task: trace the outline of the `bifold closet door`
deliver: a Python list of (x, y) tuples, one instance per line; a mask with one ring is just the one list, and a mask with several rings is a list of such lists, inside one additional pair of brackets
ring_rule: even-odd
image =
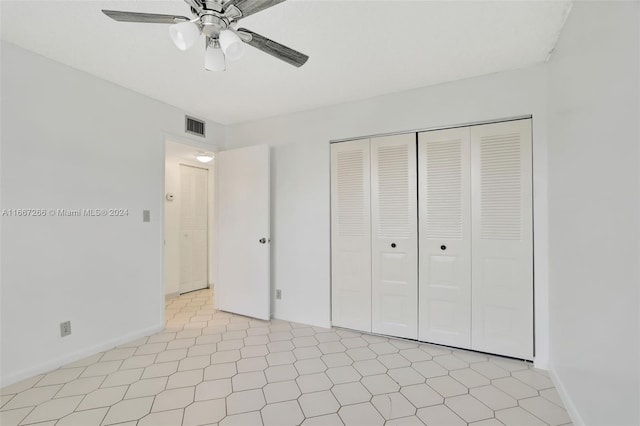
[(331, 144), (331, 238), (332, 262), (331, 266), (332, 286), (332, 324), (336, 326), (371, 332), (371, 232), (370, 209), (370, 152), (369, 139)]
[(419, 204), (419, 242), (419, 340), (465, 348), (469, 348), (471, 344), (471, 293), (470, 166), (470, 145), (469, 128), (458, 128), (418, 133)]
[(532, 178), (531, 119), (471, 127), (472, 165), (472, 281), (473, 285), (472, 302), (472, 349), (531, 360), (533, 356), (533, 303)]
[(371, 286), (372, 332), (413, 339), (417, 338), (418, 319), (417, 284), (417, 215), (416, 138), (415, 134), (406, 134), (371, 139), (371, 242), (372, 276)]

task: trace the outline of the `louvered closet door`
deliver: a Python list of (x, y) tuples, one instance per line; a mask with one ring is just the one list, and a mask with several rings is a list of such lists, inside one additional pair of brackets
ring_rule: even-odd
[(470, 197), (470, 153), (469, 128), (460, 128), (419, 133), (418, 149), (419, 189), (419, 214), (420, 230), (419, 251), (420, 301), (419, 320), (420, 340), (465, 348), (470, 348), (471, 326), (471, 262)]
[(472, 161), (472, 279), (473, 285), (472, 308), (472, 349), (532, 360), (533, 355), (533, 264), (532, 241), (532, 179), (531, 120), (520, 120), (510, 122), (471, 127)]
[(331, 194), (332, 212), (331, 216), (332, 238), (332, 325), (371, 332), (371, 234), (370, 211), (370, 172), (369, 139), (331, 144)]
[(416, 168), (416, 142), (415, 133), (371, 139), (371, 185), (372, 239), (372, 332), (417, 339), (417, 209)]

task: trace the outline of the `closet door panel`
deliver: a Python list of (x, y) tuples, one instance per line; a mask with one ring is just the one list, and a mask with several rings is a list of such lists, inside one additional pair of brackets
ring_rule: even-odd
[(533, 271), (531, 119), (471, 127), (472, 155), (472, 227), (473, 231), (472, 274), (473, 289), (472, 306), (472, 349), (531, 360), (533, 356)]
[(471, 324), (471, 274), (470, 185), (470, 149), (469, 128), (457, 128), (420, 133), (418, 137), (419, 209), (420, 236), (419, 243), (419, 340), (465, 348), (470, 348)]
[(332, 212), (331, 216), (332, 258), (331, 270), (332, 280), (332, 324), (336, 326), (371, 332), (371, 233), (370, 210), (370, 160), (369, 139), (331, 144), (331, 198)]
[(371, 139), (371, 195), (372, 227), (372, 332), (413, 339), (417, 339), (417, 227), (416, 144), (415, 133)]

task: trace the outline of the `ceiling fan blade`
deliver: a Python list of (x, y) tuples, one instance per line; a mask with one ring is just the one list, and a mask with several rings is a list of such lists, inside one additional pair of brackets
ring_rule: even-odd
[(242, 14), (241, 18), (246, 17), (281, 3), (286, 0), (231, 0), (223, 4), (223, 8), (225, 12), (234, 5)]
[(120, 22), (152, 23), (172, 24), (189, 21), (189, 18), (183, 16), (171, 15), (156, 14), (132, 12), (108, 10), (101, 10), (104, 14), (113, 19)]
[[(242, 28), (237, 30), (240, 35), (241, 39), (251, 46), (292, 65), (298, 67), (304, 65), (309, 58), (308, 56), (290, 48), (269, 39), (252, 31)], [(251, 37), (248, 41), (244, 41), (250, 37)]]

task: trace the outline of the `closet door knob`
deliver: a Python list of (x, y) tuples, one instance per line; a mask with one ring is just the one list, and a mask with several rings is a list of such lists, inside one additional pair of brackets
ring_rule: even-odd
[(445, 251), (447, 247), (445, 246), (447, 245), (441, 245), (440, 247), (442, 251)]
[(396, 247), (396, 243), (391, 243), (391, 247), (394, 248)]

